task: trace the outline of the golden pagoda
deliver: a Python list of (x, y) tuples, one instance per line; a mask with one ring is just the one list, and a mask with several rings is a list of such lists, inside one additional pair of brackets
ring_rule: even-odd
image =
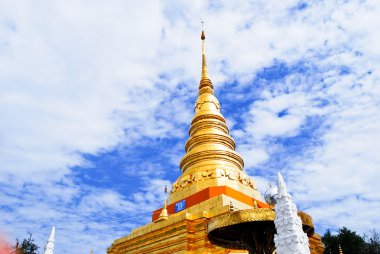
[[(220, 103), (214, 95), (213, 85), (208, 75), (205, 50), (205, 34), (203, 30), (201, 35), (202, 43), (202, 72), (198, 96), (194, 108), (195, 114), (191, 122), (188, 139), (185, 146), (186, 153), (180, 163), (181, 175), (173, 184), (168, 198), (163, 208), (153, 211), (151, 223), (135, 229), (128, 235), (117, 240), (107, 249), (107, 254), (144, 253), (247, 253), (247, 251), (227, 249), (214, 245), (207, 239), (207, 224), (212, 218), (237, 211), (252, 209), (271, 208), (262, 199), (260, 192), (256, 188), (255, 184), (243, 170), (244, 162), (242, 158), (235, 150), (235, 143), (229, 132), (226, 122), (220, 111)], [(323, 253), (324, 248), (319, 235), (315, 234), (309, 238), (311, 253)], [(311, 217), (306, 216), (310, 224), (312, 224)]]

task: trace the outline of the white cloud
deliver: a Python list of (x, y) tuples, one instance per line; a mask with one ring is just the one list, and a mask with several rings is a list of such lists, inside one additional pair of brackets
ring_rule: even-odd
[[(15, 228), (12, 237), (22, 237), (27, 228), (34, 232), (39, 243), (43, 244), (49, 233), (49, 229), (40, 227), (54, 222), (61, 225), (60, 242), (57, 253), (70, 253), (64, 251), (91, 245), (99, 253), (117, 237), (123, 236), (136, 225), (134, 221), (105, 225), (100, 222), (86, 227), (86, 216), (96, 212), (125, 213), (132, 217), (135, 203), (142, 203), (146, 212), (156, 209), (164, 197), (157, 191), (168, 182), (157, 179), (138, 190), (130, 197), (125, 197), (115, 191), (73, 182), (70, 167), (88, 164), (82, 157), (82, 153), (96, 154), (113, 149), (119, 145), (131, 144), (145, 138), (183, 137), (178, 125), (190, 122), (192, 112), (186, 105), (189, 96), (195, 96), (200, 69), (199, 17), (206, 18), (207, 51), (209, 70), (216, 89), (226, 81), (236, 80), (246, 87), (258, 71), (278, 61), (284, 62), (290, 66), (302, 61), (310, 68), (315, 68), (315, 72), (299, 73), (266, 85), (260, 99), (254, 102), (245, 116), (244, 129), (231, 132), (242, 142), (237, 144), (251, 173), (255, 166), (263, 165), (284, 150), (272, 141), (276, 138), (297, 136), (305, 126), (307, 117), (316, 116), (325, 119), (318, 131), (322, 145), (310, 147), (300, 156), (289, 158), (285, 171), (295, 198), (315, 216), (315, 220), (328, 225), (345, 225), (364, 218), (355, 208), (358, 204), (366, 210), (367, 220), (352, 226), (362, 230), (369, 225), (377, 223), (377, 217), (370, 210), (377, 206), (376, 181), (379, 177), (377, 152), (379, 148), (379, 81), (380, 39), (375, 26), (380, 23), (377, 1), (355, 1), (338, 3), (330, 1), (306, 2), (308, 6), (300, 12), (294, 8), (299, 2), (291, 0), (279, 3), (274, 1), (238, 2), (173, 1), (164, 3), (158, 1), (134, 2), (116, 1), (106, 2), (66, 1), (22, 3), (17, 1), (0, 3), (0, 199), (14, 211), (0, 210), (1, 217)], [(340, 65), (346, 65), (350, 72), (343, 77), (339, 72)], [(314, 99), (323, 99), (329, 102), (328, 106), (320, 108)], [(184, 84), (180, 93), (173, 98), (172, 93), (179, 83)], [(178, 164), (178, 147), (173, 147), (175, 152), (170, 161)], [(339, 217), (342, 207), (347, 208), (347, 216)], [(265, 178), (257, 178), (260, 186), (264, 186)], [(352, 195), (360, 195), (363, 199), (356, 202)], [(150, 221), (148, 212), (141, 220)], [(268, 168), (269, 179), (275, 168)], [(335, 201), (347, 197), (347, 202)]]
[(245, 168), (251, 168), (264, 162), (268, 160), (269, 156), (268, 152), (263, 149), (255, 148), (253, 143), (252, 145), (240, 145), (238, 150), (243, 158), (244, 158), (244, 164)]
[[(292, 93), (290, 94), (284, 94), (270, 98), (266, 98), (262, 101), (257, 101), (252, 105), (250, 110), (246, 116), (247, 120), (245, 129), (255, 138), (262, 139), (268, 136), (292, 136), (297, 135), (297, 132), (305, 120), (306, 115), (304, 109), (307, 103), (307, 96), (304, 94)], [(283, 113), (283, 116), (278, 114)]]
[[(361, 17), (367, 15), (372, 18), (378, 7), (369, 8), (373, 2), (369, 1), (367, 6), (351, 2), (332, 12), (331, 19), (321, 22), (329, 27), (324, 35), (327, 45), (313, 45), (312, 52), (307, 54), (304, 60), (314, 65), (315, 71), (307, 73), (308, 77), (297, 81), (292, 74), (281, 87), (272, 85), (262, 94), (263, 99), (253, 104), (246, 120), (245, 131), (254, 137), (251, 144), (271, 154), (268, 159), (268, 172), (287, 171), (289, 184), (297, 202), (312, 214), (317, 224), (322, 228), (348, 226), (363, 233), (379, 224), (379, 219), (370, 212), (378, 206), (379, 196), (375, 190), (377, 186), (376, 182), (379, 177), (379, 158), (378, 154), (380, 138), (378, 131), (380, 127), (379, 90), (378, 83), (380, 75), (377, 71), (379, 51), (372, 49), (370, 45), (377, 44), (378, 40), (372, 34), (373, 22), (363, 22)], [(275, 138), (296, 135), (304, 126), (306, 117), (318, 116), (323, 118), (322, 125), (317, 127), (318, 131), (315, 137), (320, 145), (309, 147), (299, 155), (290, 155), (281, 159), (287, 162), (284, 168), (275, 168), (269, 162), (277, 155), (283, 152), (281, 147), (275, 150), (271, 139), (265, 140), (268, 135)], [(289, 113), (291, 117), (283, 119), (276, 116), (279, 110), (288, 109), (286, 103), (295, 107), (297, 111)], [(318, 9), (309, 9), (310, 18), (318, 14)], [(321, 108), (315, 101), (326, 100), (327, 105)], [(348, 72), (341, 75), (341, 66), (346, 66)], [(316, 33), (316, 40), (321, 41)], [(354, 24), (360, 20), (360, 25)]]

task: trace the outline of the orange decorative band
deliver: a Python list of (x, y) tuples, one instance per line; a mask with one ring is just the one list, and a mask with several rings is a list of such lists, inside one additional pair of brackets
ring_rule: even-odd
[[(193, 206), (207, 200), (220, 195), (224, 194), (239, 201), (248, 205), (254, 207), (254, 203), (255, 199), (242, 193), (227, 186), (216, 186), (207, 188), (176, 202), (168, 205), (167, 210), (169, 215), (175, 213), (175, 205), (180, 202), (186, 203), (185, 209)], [(162, 208), (152, 212), (152, 221), (157, 220), (162, 209)], [(256, 200), (258, 208), (267, 208), (269, 207), (266, 203)]]

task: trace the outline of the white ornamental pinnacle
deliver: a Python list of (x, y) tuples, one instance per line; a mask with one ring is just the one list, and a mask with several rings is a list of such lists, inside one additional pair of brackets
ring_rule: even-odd
[(44, 254), (54, 254), (54, 243), (55, 239), (54, 241), (55, 233), (55, 228), (53, 225), (49, 239), (47, 242), (46, 246), (45, 247)]
[(274, 239), (277, 254), (310, 254), (309, 243), (308, 237), (303, 231), (302, 226), (302, 222), (300, 218), (297, 214), (297, 208), (293, 202), (291, 197), (287, 190), (285, 183), (280, 173), (278, 173), (278, 194), (274, 197), (276, 198), (275, 213), (276, 211), (275, 224), (277, 234), (275, 234)]

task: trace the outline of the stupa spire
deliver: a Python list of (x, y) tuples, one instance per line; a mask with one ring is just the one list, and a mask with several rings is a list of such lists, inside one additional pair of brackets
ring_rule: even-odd
[(205, 34), (203, 29), (201, 34), (202, 46), (202, 78), (208, 78), (207, 65), (205, 49)]
[[(235, 142), (231, 136), (225, 119), (221, 112), (221, 106), (214, 94), (214, 88), (209, 76), (206, 62), (205, 43), (205, 32), (203, 29), (201, 33), (202, 59), (202, 69), (198, 95), (194, 107), (194, 115), (191, 121), (189, 131), (189, 137), (185, 145), (185, 151), (186, 153), (180, 162), (181, 176), (173, 183), (168, 200), (169, 211), (174, 213), (195, 204), (186, 199), (194, 194), (201, 195), (200, 191), (206, 189), (210, 190), (222, 186), (227, 187), (218, 189), (226, 192), (228, 188), (234, 189), (248, 196), (252, 196), (260, 201), (261, 197), (253, 182), (243, 170), (244, 162), (242, 158), (235, 150)], [(207, 202), (200, 199), (196, 202)], [(170, 210), (173, 205), (176, 209)]]
[(220, 165), (233, 167), (242, 171), (244, 163), (241, 157), (235, 151), (235, 143), (230, 134), (224, 118), (220, 111), (220, 103), (214, 95), (213, 85), (208, 75), (205, 50), (205, 33), (203, 29), (201, 34), (202, 46), (202, 73), (199, 88), (199, 93), (194, 107), (195, 114), (192, 120), (189, 132), (189, 138), (185, 147), (186, 154), (181, 161), (180, 166), (182, 172), (202, 165), (214, 165), (213, 167)]
[(207, 63), (206, 59), (205, 46), (205, 33), (203, 29), (201, 33), (202, 47), (202, 66), (201, 79), (199, 87), (199, 94), (208, 93), (214, 94), (213, 87), (212, 83), (208, 76)]
[(55, 228), (53, 225), (53, 229), (52, 227), (51, 233), (44, 250), (44, 254), (54, 254), (54, 250), (55, 234)]

